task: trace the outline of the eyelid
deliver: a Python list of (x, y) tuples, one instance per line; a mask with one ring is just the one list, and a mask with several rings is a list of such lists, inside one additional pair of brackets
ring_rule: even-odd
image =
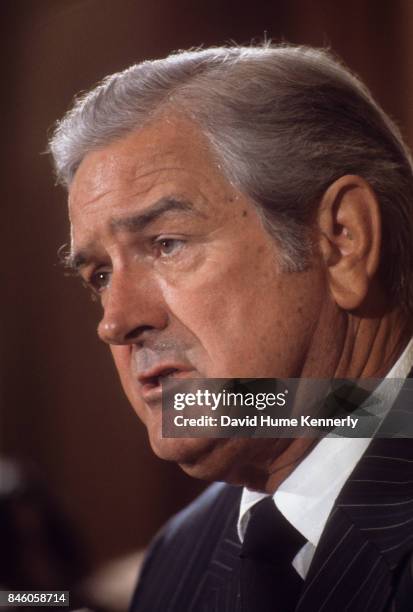
[(172, 233), (161, 233), (163, 234), (158, 234), (152, 237), (152, 242), (155, 243), (165, 240), (170, 240), (185, 241), (189, 238), (185, 236), (180, 235), (182, 234), (177, 235)]
[(152, 239), (152, 243), (153, 247), (161, 248), (162, 242), (167, 242), (169, 241), (173, 243), (179, 243), (177, 249), (174, 249), (172, 253), (168, 254), (166, 253), (162, 253), (158, 256), (163, 257), (171, 256), (178, 250), (179, 250), (187, 243), (188, 239), (181, 236), (176, 236), (168, 234), (163, 235), (159, 235)]

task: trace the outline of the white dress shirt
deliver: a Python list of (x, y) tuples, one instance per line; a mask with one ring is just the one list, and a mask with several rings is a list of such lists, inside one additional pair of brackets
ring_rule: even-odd
[[(338, 438), (333, 434), (322, 438), (309, 454), (281, 484), (273, 496), (274, 503), (287, 520), (304, 536), (307, 542), (296, 555), (292, 564), (301, 577), (305, 578), (324, 528), (335, 501), (348, 478), (370, 443), (372, 438)], [(401, 380), (406, 378), (413, 365), (413, 337), (397, 361), (385, 378), (399, 379), (393, 388), (392, 399), (387, 396), (385, 404), (388, 408), (394, 401), (401, 386)], [(242, 494), (237, 528), (240, 541), (243, 541), (252, 506), (269, 495), (244, 488)]]

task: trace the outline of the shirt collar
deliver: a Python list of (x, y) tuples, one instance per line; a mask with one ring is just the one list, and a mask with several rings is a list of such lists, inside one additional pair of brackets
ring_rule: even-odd
[[(324, 437), (280, 486), (273, 496), (274, 503), (287, 520), (315, 547), (317, 545), (334, 503), (346, 481), (370, 443), (371, 438), (346, 438)], [(237, 530), (241, 543), (244, 537), (249, 518), (251, 508), (268, 494), (251, 491), (244, 487), (241, 499)], [(387, 374), (386, 378), (405, 379), (413, 364), (413, 337), (396, 363)]]

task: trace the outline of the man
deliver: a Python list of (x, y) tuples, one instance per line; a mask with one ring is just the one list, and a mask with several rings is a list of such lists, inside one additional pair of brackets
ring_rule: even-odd
[(200, 499), (170, 522), (152, 546), (133, 603), (132, 610), (324, 610), (405, 610), (413, 593), (408, 559), (413, 546), (413, 449), (410, 440), (324, 439), (315, 445), (313, 439), (162, 438), (160, 399), (162, 381), (178, 378), (407, 378), (413, 362), (413, 175), (409, 155), (399, 133), (359, 80), (323, 51), (300, 47), (270, 46), (210, 49), (181, 53), (153, 62), (145, 62), (113, 75), (79, 101), (58, 126), (51, 142), (58, 178), (68, 189), (72, 239), (69, 263), (101, 299), (104, 313), (97, 332), (110, 347), (127, 397), (147, 428), (156, 455), (177, 462), (191, 476), (229, 483), (212, 486)]

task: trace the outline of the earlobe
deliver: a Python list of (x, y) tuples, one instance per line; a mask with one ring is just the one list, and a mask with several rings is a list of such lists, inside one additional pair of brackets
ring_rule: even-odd
[(320, 251), (325, 263), (331, 293), (338, 306), (345, 310), (353, 310), (359, 307), (366, 299), (372, 287), (379, 264), (381, 239), (381, 216), (377, 197), (368, 183), (360, 176), (346, 175), (334, 182), (324, 194), (320, 202), (318, 218)]

